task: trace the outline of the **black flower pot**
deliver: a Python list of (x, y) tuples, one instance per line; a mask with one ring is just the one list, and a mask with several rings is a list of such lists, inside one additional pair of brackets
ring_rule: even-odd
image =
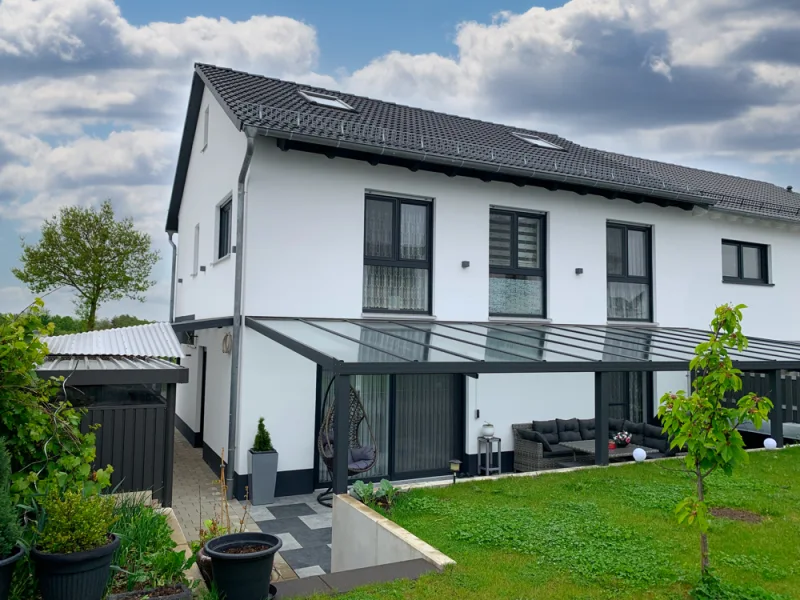
[[(167, 586), (159, 588), (115, 594), (108, 596), (107, 600), (137, 600), (151, 598), (157, 598), (157, 600), (192, 600), (192, 593), (189, 588), (182, 584), (178, 584), (174, 586)], [(153, 596), (154, 592), (162, 592), (169, 587), (176, 587), (180, 590), (165, 596), (166, 595)]]
[(0, 600), (8, 600), (13, 573), (17, 562), (23, 558), (25, 554), (24, 550), (17, 546), (14, 549), (9, 557), (0, 560)]
[(43, 600), (101, 600), (108, 584), (111, 563), (114, 553), (120, 545), (120, 538), (111, 534), (111, 541), (104, 546), (83, 552), (64, 554), (39, 552), (35, 547), (30, 552), (35, 564), (39, 587)]
[[(208, 541), (205, 546), (205, 552), (211, 559), (213, 579), (221, 600), (265, 600), (270, 597), (270, 583), (275, 554), (282, 545), (282, 540), (274, 535), (258, 532), (246, 532), (224, 535)], [(253, 545), (265, 545), (266, 549), (255, 552), (237, 553), (237, 550)]]

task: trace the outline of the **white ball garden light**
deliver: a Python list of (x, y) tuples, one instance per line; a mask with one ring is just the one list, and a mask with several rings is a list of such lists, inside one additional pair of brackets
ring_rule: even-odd
[(640, 448), (636, 448), (633, 453), (633, 457), (635, 461), (639, 463), (643, 462), (646, 458), (646, 453), (644, 449)]
[(777, 448), (777, 444), (776, 440), (770, 437), (769, 437), (764, 440), (764, 447), (768, 450), (773, 450)]

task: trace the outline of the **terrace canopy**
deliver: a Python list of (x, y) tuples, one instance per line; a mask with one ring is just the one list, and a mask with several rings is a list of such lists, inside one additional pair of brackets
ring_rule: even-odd
[[(708, 339), (709, 332), (690, 328), (619, 325), (564, 325), (493, 321), (487, 322), (451, 322), (397, 319), (291, 319), (246, 317), (245, 325), (340, 376), (336, 380), (335, 397), (346, 398), (349, 394), (349, 376), (365, 374), (461, 374), (474, 377), (490, 373), (595, 373), (596, 464), (608, 464), (608, 402), (603, 392), (604, 372), (687, 371), (696, 346)], [(729, 351), (734, 365), (744, 371), (768, 373), (770, 396), (776, 407), (770, 416), (771, 434), (779, 444), (783, 445), (781, 370), (800, 370), (800, 344), (753, 337), (745, 351)], [(348, 405), (340, 401), (335, 408), (335, 456), (333, 483), (335, 493), (345, 492), (347, 485), (347, 447)]]

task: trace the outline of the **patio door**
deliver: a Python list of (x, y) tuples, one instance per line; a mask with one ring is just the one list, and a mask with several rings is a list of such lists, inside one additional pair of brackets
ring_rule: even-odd
[(653, 414), (652, 373), (634, 372), (611, 372), (606, 374), (609, 411), (609, 418), (618, 419), (626, 419), (636, 423), (651, 422)]
[[(377, 452), (376, 464), (368, 472), (352, 476), (350, 480), (407, 479), (448, 473), (450, 458), (463, 458), (464, 404), (463, 378), (451, 375), (370, 375), (351, 377), (351, 384), (357, 391), (364, 407), (366, 418), (359, 428), (359, 440), (362, 445), (369, 445), (373, 437)], [(328, 371), (320, 371), (320, 379), (316, 436), (325, 411), (334, 399), (334, 385), (329, 386), (331, 375)], [(317, 484), (328, 484), (331, 476), (324, 463), (317, 457)]]

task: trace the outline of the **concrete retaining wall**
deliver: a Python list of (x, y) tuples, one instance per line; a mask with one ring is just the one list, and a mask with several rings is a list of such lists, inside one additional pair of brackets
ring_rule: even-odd
[(354, 498), (347, 495), (334, 496), (333, 509), (332, 552), (332, 572), (337, 572), (419, 559), (423, 559), (442, 571), (449, 564), (456, 564), (453, 560), (390, 520), (382, 516)]

